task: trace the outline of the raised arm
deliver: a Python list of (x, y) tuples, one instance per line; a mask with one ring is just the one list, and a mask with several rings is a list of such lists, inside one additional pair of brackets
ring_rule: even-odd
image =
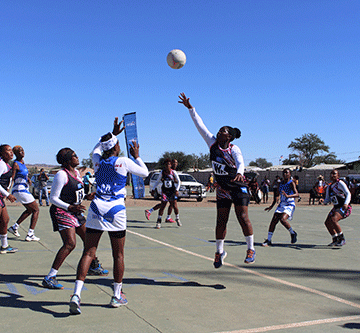
[(180, 101), (177, 101), (187, 107), (188, 109), (191, 117), (198, 131), (203, 138), (207, 144), (210, 149), (212, 145), (216, 140), (215, 136), (209, 131), (205, 125), (200, 117), (195, 110), (195, 109), (191, 104), (189, 100), (184, 93), (179, 94)]

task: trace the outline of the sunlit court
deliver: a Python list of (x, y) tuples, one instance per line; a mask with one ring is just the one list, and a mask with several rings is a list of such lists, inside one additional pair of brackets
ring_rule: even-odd
[[(39, 242), (25, 242), (22, 237), (17, 239), (9, 234), (9, 243), (19, 248), (19, 253), (1, 255), (0, 301), (3, 320), (1, 329), (9, 331), (96, 332), (101, 324), (109, 332), (341, 332), (360, 328), (359, 255), (360, 232), (357, 225), (360, 217), (359, 205), (355, 205), (351, 216), (341, 222), (347, 243), (342, 247), (328, 247), (331, 239), (324, 226), (324, 220), (331, 206), (301, 204), (297, 206), (292, 223), (298, 234), (297, 244), (290, 244), (290, 234), (279, 225), (276, 231), (272, 247), (262, 247), (261, 244), (266, 236), (271, 214), (264, 211), (266, 204), (250, 204), (249, 213), (254, 229), (256, 252), (256, 262), (251, 265), (244, 264), (246, 245), (235, 215), (231, 212), (225, 246), (228, 255), (222, 267), (218, 269), (213, 268), (215, 245), (214, 232), (215, 208), (203, 203), (197, 203), (190, 208), (189, 199), (179, 203), (183, 226), (165, 222), (160, 230), (155, 229), (156, 215), (146, 221), (144, 209), (155, 202), (148, 197), (127, 205), (128, 225), (125, 248), (125, 274), (123, 282), (123, 290), (130, 303), (117, 309), (109, 308), (108, 303), (112, 293), (112, 261), (110, 243), (107, 235), (103, 235), (97, 254), (104, 268), (111, 272), (107, 277), (90, 276), (86, 279), (81, 301), (82, 316), (69, 316), (69, 301), (76, 275), (76, 267), (82, 251), (82, 244), (79, 237), (76, 249), (68, 257), (58, 273), (58, 281), (65, 286), (63, 290), (49, 290), (42, 287), (41, 282), (48, 269), (61, 242), (60, 237), (52, 231), (48, 208), (41, 208), (38, 226)], [(9, 205), (8, 209), (11, 221), (20, 213), (21, 206)], [(213, 202), (212, 194), (207, 198), (207, 202)], [(24, 234), (26, 224), (20, 232)]]

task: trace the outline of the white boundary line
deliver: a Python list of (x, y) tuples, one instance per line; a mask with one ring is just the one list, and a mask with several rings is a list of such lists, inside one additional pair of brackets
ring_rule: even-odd
[(349, 316), (345, 317), (333, 318), (318, 320), (301, 322), (297, 323), (278, 325), (264, 327), (249, 329), (233, 331), (223, 332), (217, 332), (220, 333), (250, 333), (265, 332), (283, 329), (295, 328), (311, 326), (315, 325), (332, 323), (352, 320), (356, 320), (360, 319), (360, 315), (356, 315), (358, 316)]
[[(295, 288), (314, 294), (327, 298), (334, 301), (354, 307), (360, 310), (360, 304), (355, 303), (330, 294), (297, 284), (273, 277), (267, 275), (253, 270), (252, 269), (240, 267), (229, 263), (224, 263), (223, 265), (237, 269), (275, 282)], [(360, 319), (360, 316), (351, 316), (347, 317), (333, 318), (328, 319), (309, 321), (298, 323), (271, 326), (246, 330), (232, 331), (230, 333), (242, 333), (263, 332), (275, 330), (282, 329), (297, 327), (302, 327), (321, 324), (348, 320), (353, 319)], [(127, 232), (132, 234), (162, 245), (176, 250), (185, 253), (201, 258), (206, 260), (213, 261), (213, 259), (184, 249), (161, 241), (127, 229)]]

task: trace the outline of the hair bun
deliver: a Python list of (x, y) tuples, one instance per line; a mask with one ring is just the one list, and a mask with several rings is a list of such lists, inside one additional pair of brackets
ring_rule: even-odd
[(234, 128), (235, 132), (235, 135), (234, 136), (236, 139), (241, 137), (241, 132), (238, 128)]

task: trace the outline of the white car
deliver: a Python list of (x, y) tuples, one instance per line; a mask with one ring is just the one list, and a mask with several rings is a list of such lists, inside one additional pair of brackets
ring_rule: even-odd
[[(198, 182), (196, 180), (193, 176), (185, 173), (178, 173), (181, 183), (179, 191), (179, 199), (184, 198), (196, 198), (199, 202), (203, 200), (206, 196), (206, 191), (205, 186)], [(156, 172), (150, 177), (149, 188), (150, 194), (154, 190), (154, 194), (153, 195), (155, 199), (159, 198), (161, 194), (161, 181), (155, 190), (154, 186), (161, 172)]]

